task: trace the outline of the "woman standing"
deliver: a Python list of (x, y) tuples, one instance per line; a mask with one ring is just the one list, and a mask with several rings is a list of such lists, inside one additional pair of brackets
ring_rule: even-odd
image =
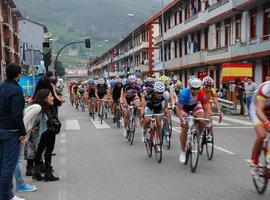
[(43, 152), (45, 151), (44, 158), (45, 156), (45, 172), (44, 181), (56, 181), (60, 179), (52, 174), (51, 160), (52, 154), (54, 147), (56, 135), (60, 132), (61, 125), (53, 108), (54, 102), (54, 98), (52, 94), (49, 89), (41, 89), (37, 91), (37, 92), (33, 103), (41, 105), (42, 111), (39, 126), (39, 130), (38, 132), (40, 139), (35, 157), (35, 163), (33, 179), (39, 180), (43, 180), (43, 178), (40, 171), (41, 159)]

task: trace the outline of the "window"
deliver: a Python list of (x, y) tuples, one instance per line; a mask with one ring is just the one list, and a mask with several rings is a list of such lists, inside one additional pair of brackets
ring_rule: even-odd
[(235, 31), (236, 36), (235, 34), (237, 40), (241, 40), (241, 24), (242, 14), (238, 14), (237, 16), (236, 14), (235, 20), (236, 20), (235, 24), (236, 28), (235, 26), (236, 33)]
[(267, 35), (270, 35), (270, 3), (267, 4), (263, 7), (265, 7), (264, 12), (263, 28), (263, 35), (266, 36), (268, 37), (263, 37), (263, 39), (269, 39), (269, 36)]
[(174, 41), (174, 57), (177, 58), (178, 57), (177, 50), (177, 41), (178, 40)]
[(188, 43), (187, 37), (185, 37), (185, 45), (184, 43), (185, 47), (185, 55), (187, 55), (188, 50), (188, 46), (187, 41)]
[(262, 62), (262, 70), (263, 68), (262, 76), (262, 80), (265, 81), (266, 76), (269, 76), (270, 74), (270, 57), (267, 57), (263, 59)]
[(179, 49), (179, 57), (182, 57), (182, 39), (181, 40), (180, 38), (178, 47)]
[(181, 25), (182, 21), (182, 10), (179, 10), (179, 22)]
[(227, 45), (231, 44), (231, 19), (227, 19), (226, 21), (225, 19), (225, 46), (229, 46)]
[(174, 15), (174, 25), (176, 26), (178, 24), (177, 21), (177, 14), (179, 13), (175, 12)]
[(205, 50), (208, 50), (208, 28), (205, 28), (204, 33), (205, 46)]
[(168, 54), (168, 60), (171, 60), (171, 43), (169, 43), (167, 47), (169, 48), (167, 48)]
[(254, 10), (250, 10), (249, 15), (250, 13), (250, 40), (255, 39), (256, 37), (256, 9), (252, 9)]
[(220, 23), (217, 23), (216, 26), (216, 46), (217, 48), (221, 46), (221, 32)]
[(198, 37), (197, 42), (197, 47), (198, 51), (201, 51), (201, 32), (199, 32), (201, 31), (197, 32), (197, 39)]

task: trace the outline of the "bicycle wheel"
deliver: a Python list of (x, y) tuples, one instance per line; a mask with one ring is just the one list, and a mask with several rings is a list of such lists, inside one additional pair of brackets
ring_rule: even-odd
[(129, 134), (129, 144), (132, 145), (133, 143), (135, 132), (135, 119), (132, 115), (132, 117), (130, 121)]
[(268, 171), (267, 167), (265, 154), (263, 150), (262, 151), (260, 158), (261, 161), (258, 168), (257, 167), (256, 175), (251, 178), (253, 178), (253, 182), (256, 189), (259, 194), (263, 194), (265, 191), (267, 187), (268, 181)]
[(213, 131), (208, 130), (208, 133), (205, 138), (206, 148), (206, 152), (208, 160), (212, 160), (214, 152), (214, 138)]
[(192, 172), (194, 173), (196, 170), (198, 162), (199, 156), (199, 138), (198, 134), (196, 130), (190, 130), (193, 131), (193, 135), (191, 143), (191, 147), (190, 162), (190, 167)]
[(157, 130), (153, 130), (155, 131), (154, 140), (154, 144), (155, 156), (158, 163), (161, 163), (162, 159), (162, 147), (161, 136), (160, 138), (159, 134)]
[(167, 140), (165, 141), (167, 141), (166, 145), (167, 143), (167, 149), (169, 150), (171, 146), (171, 142), (172, 130), (172, 121), (170, 116), (170, 123), (168, 124), (169, 126), (168, 130), (169, 128), (169, 135), (167, 136)]
[(187, 164), (189, 160), (190, 150), (190, 144), (187, 144), (187, 145), (185, 149), (185, 155), (186, 157), (184, 165), (188, 165)]
[(202, 133), (199, 137), (199, 154), (201, 155), (203, 152), (204, 146), (206, 139), (206, 129), (204, 129)]
[(146, 149), (148, 157), (151, 157), (152, 155), (152, 147), (150, 133), (148, 133), (152, 130), (147, 131), (147, 132), (145, 136), (146, 139), (145, 144)]
[(104, 106), (102, 104), (101, 109), (100, 117), (101, 123), (102, 124), (104, 117)]
[(120, 114), (120, 110), (118, 107), (116, 110), (116, 114), (115, 118), (116, 118), (117, 127), (120, 128), (120, 121), (121, 117)]

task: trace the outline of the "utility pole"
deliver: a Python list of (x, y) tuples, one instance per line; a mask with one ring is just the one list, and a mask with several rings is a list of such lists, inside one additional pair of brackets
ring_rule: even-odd
[(32, 77), (33, 85), (32, 83), (33, 88), (33, 92), (34, 92), (35, 86), (35, 72), (34, 57), (34, 50), (32, 44), (31, 46), (31, 58), (32, 72)]
[(165, 51), (164, 36), (164, 4), (163, 0), (162, 1), (162, 74), (165, 75)]

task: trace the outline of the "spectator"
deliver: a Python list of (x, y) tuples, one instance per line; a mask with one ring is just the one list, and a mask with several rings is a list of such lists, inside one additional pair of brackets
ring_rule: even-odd
[(254, 93), (257, 88), (256, 84), (251, 80), (253, 79), (249, 77), (248, 76), (247, 81), (245, 85), (245, 89), (244, 87), (246, 96), (246, 101), (248, 112), (248, 118), (249, 120), (250, 116), (249, 110), (252, 98), (252, 97)]
[(268, 75), (265, 77), (265, 81), (270, 81), (270, 75)]
[(9, 64), (6, 69), (6, 75), (7, 79), (5, 81), (0, 87), (0, 175), (0, 200), (21, 200), (13, 194), (12, 189), (13, 188), (12, 179), (14, 174), (15, 168), (18, 162), (19, 155), (20, 149), (20, 143), (24, 142), (25, 138), (26, 132), (23, 120), (23, 112), (25, 103), (22, 89), (18, 83), (20, 79), (21, 71), (21, 66), (14, 64)]
[(245, 99), (244, 95), (245, 96), (244, 89), (244, 85), (241, 81), (240, 78), (236, 78), (235, 81), (235, 90), (237, 95), (236, 96), (240, 103), (240, 115), (244, 115), (244, 103)]
[[(42, 110), (42, 113), (40, 119), (39, 126), (39, 130), (38, 134), (40, 139), (35, 157), (35, 163), (33, 179), (35, 179), (39, 181), (44, 179), (41, 175), (40, 168), (41, 163), (40, 163), (43, 152), (45, 151), (44, 158), (45, 156), (45, 173), (44, 180), (47, 181), (57, 181), (60, 179), (52, 174), (51, 158), (55, 143), (56, 135), (57, 134), (59, 133), (61, 126), (60, 121), (59, 121), (53, 108), (54, 100), (54, 98), (52, 94), (49, 89), (40, 89), (37, 93), (33, 103), (35, 103), (41, 106)], [(55, 128), (55, 120), (57, 120), (57, 122), (60, 126), (56, 132), (51, 128)]]

